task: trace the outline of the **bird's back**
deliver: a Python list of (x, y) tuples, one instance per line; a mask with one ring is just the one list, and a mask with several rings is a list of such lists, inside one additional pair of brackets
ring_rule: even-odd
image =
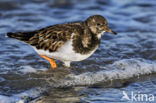
[(70, 22), (72, 23), (60, 24), (50, 26), (37, 30), (29, 32), (21, 32), (13, 33), (11, 32), (7, 33), (7, 36), (11, 38), (14, 38), (27, 43), (34, 47), (36, 47), (38, 49), (49, 50), (50, 52), (54, 52), (59, 48), (66, 42), (71, 39), (71, 36), (73, 32), (79, 31), (83, 28), (81, 27), (82, 23), (80, 22)]

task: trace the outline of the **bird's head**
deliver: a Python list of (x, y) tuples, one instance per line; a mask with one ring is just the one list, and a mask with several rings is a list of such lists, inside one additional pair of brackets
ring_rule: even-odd
[(108, 28), (106, 19), (102, 16), (100, 15), (95, 15), (88, 17), (85, 21), (86, 25), (88, 26), (91, 31), (92, 32), (98, 36), (98, 37), (102, 37), (100, 36), (105, 32), (107, 32), (113, 34), (117, 34), (117, 33), (113, 31), (109, 28)]

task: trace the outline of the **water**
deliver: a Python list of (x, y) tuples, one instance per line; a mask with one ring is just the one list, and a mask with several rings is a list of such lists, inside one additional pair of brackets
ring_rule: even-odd
[[(12, 103), (16, 102), (21, 103), (50, 103), (54, 102), (59, 103), (74, 103), (78, 102), (89, 103), (113, 103), (127, 102), (131, 103), (131, 100), (121, 99), (123, 95), (123, 91), (127, 93), (130, 98), (132, 92), (139, 94), (151, 94), (155, 96), (155, 102), (156, 100), (156, 74), (156, 28), (156, 15), (155, 11), (156, 7), (156, 0), (109, 0), (57, 0), (2, 0), (0, 2), (0, 103)], [(85, 20), (89, 15), (99, 14), (104, 16), (108, 21), (110, 29), (111, 28), (119, 34), (115, 36), (106, 33), (103, 37), (99, 48), (91, 57), (86, 60), (79, 62), (73, 62), (70, 69), (64, 67), (60, 61), (56, 61), (58, 65), (57, 70), (51, 70), (47, 61), (39, 57), (30, 46), (19, 41), (12, 39), (6, 38), (5, 35), (7, 32), (28, 31), (34, 30), (51, 25), (65, 22)], [(139, 101), (134, 101), (132, 102), (137, 103)], [(144, 100), (144, 103), (149, 102)]]

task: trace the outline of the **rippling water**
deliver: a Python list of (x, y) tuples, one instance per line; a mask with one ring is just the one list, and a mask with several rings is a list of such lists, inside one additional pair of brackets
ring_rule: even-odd
[[(154, 0), (81, 0), (1, 0), (0, 3), (0, 103), (12, 103), (16, 102), (21, 103), (25, 102), (26, 103), (50, 103), (54, 102), (59, 103), (72, 103), (79, 102), (92, 103), (127, 102), (131, 103), (132, 101), (126, 99), (122, 100), (123, 92), (124, 91), (130, 96), (131, 92), (148, 94), (152, 94), (156, 97), (155, 91), (156, 91), (156, 40), (156, 1)], [(6, 32), (29, 31), (34, 30), (51, 25), (65, 22), (85, 20), (89, 15), (99, 14), (105, 16), (109, 23), (109, 27), (118, 33), (117, 37), (106, 33), (103, 37), (99, 48), (89, 59), (79, 62), (73, 62), (70, 69), (63, 67), (61, 62), (57, 60), (58, 69), (52, 71), (49, 67), (48, 62), (39, 57), (30, 46), (19, 41), (5, 37)]]

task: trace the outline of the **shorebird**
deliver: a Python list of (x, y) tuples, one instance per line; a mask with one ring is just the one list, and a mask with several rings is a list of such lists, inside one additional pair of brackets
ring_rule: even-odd
[(19, 32), (15, 33), (11, 32), (7, 33), (8, 37), (17, 39), (26, 43), (30, 45), (37, 52), (39, 56), (49, 61), (51, 68), (55, 69), (57, 66), (54, 60), (52, 59), (56, 59), (62, 61), (66, 67), (70, 67), (70, 63), (73, 61), (81, 61), (91, 56), (96, 50), (97, 49), (101, 39), (101, 36), (105, 33), (103, 32), (108, 32), (112, 34), (116, 34), (117, 33), (113, 31), (109, 28), (108, 28), (106, 19), (103, 16), (99, 15), (95, 15), (88, 17), (86, 20), (78, 22), (73, 22), (62, 24), (58, 24), (46, 27), (38, 30), (27, 32)]

